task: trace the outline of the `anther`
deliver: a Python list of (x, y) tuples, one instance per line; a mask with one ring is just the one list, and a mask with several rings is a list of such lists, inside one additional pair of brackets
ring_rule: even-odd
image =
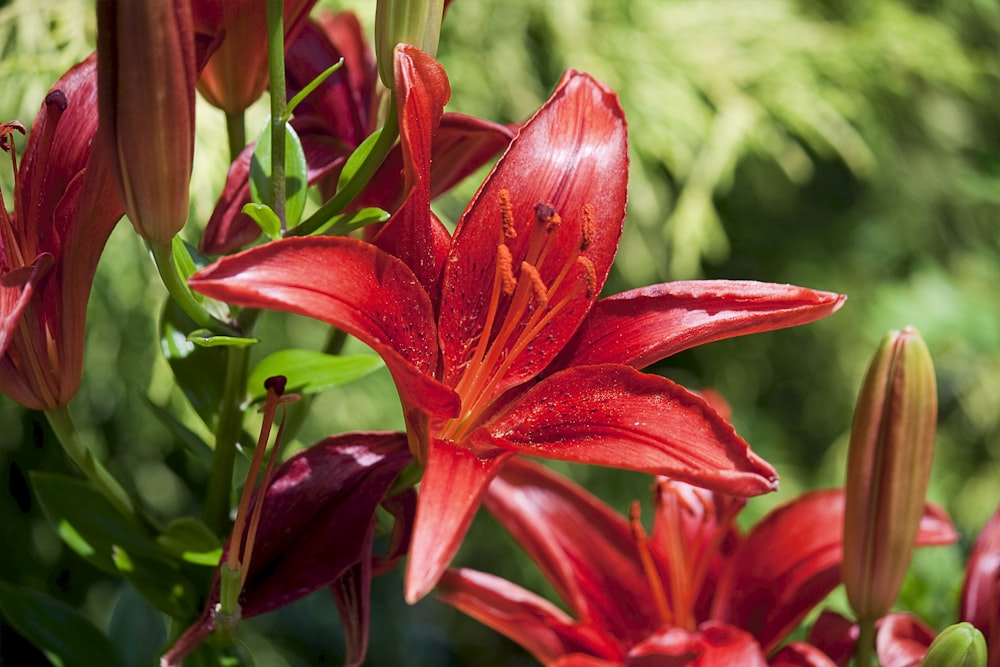
[(23, 124), (18, 121), (11, 121), (7, 123), (0, 124), (0, 149), (7, 153), (14, 151), (13, 133), (16, 131), (23, 135), (27, 134)]
[(540, 202), (535, 204), (535, 214), (538, 221), (545, 224), (547, 232), (553, 232), (561, 223), (561, 218), (557, 212), (553, 204), (544, 202)]
[(541, 308), (545, 308), (548, 304), (548, 291), (537, 269), (532, 265), (526, 262), (522, 262), (521, 267), (521, 271), (522, 275), (527, 275), (531, 283), (536, 303)]
[(501, 189), (498, 196), (502, 217), (502, 230), (505, 239), (513, 239), (517, 237), (513, 212), (513, 208), (511, 203), (509, 190), (505, 189)]
[(516, 287), (516, 280), (514, 276), (512, 267), (513, 259), (509, 249), (505, 244), (499, 244), (497, 252), (497, 269), (501, 282), (501, 289), (504, 294), (508, 296), (512, 295)]
[(586, 294), (587, 298), (592, 298), (597, 290), (597, 278), (595, 268), (591, 260), (583, 256), (577, 256), (576, 261), (585, 270), (584, 277), (586, 285)]
[(593, 204), (585, 204), (582, 209), (581, 215), (582, 237), (580, 248), (581, 251), (586, 251), (592, 244), (595, 232), (595, 208)]

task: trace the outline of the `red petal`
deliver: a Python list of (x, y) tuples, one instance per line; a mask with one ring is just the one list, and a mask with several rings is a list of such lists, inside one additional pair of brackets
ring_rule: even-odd
[[(806, 614), (840, 583), (840, 566), (843, 555), (842, 549), (844, 498), (841, 488), (807, 493), (775, 509), (754, 526), (739, 549), (733, 554), (728, 571), (719, 582), (713, 616), (748, 630), (757, 637), (765, 651), (769, 651), (803, 620)], [(917, 541), (917, 545), (934, 544), (945, 532), (938, 509), (928, 504)]]
[(443, 68), (431, 56), (410, 45), (398, 45), (395, 50), (395, 76), (400, 138), (402, 150), (405, 200), (402, 205), (372, 240), (375, 245), (403, 260), (411, 269), (436, 305), (438, 299), (441, 271), (451, 237), (430, 210), (430, 179), (432, 140), (440, 122), (444, 106), (450, 97), (450, 86)]
[(444, 573), (438, 585), (437, 595), (440, 599), (520, 644), (540, 662), (547, 664), (560, 657), (579, 652), (611, 659), (620, 656), (621, 648), (615, 640), (585, 626), (579, 626), (561, 610), (547, 600), (510, 582), (489, 574), (466, 569), (451, 569)]
[(223, 190), (203, 233), (199, 245), (201, 252), (208, 254), (225, 254), (256, 240), (261, 235), (261, 229), (254, 221), (242, 212), (243, 206), (251, 201), (249, 191), (249, 174), (251, 159), (256, 144), (252, 143), (243, 149), (230, 166)]
[(752, 635), (731, 626), (710, 621), (701, 625), (698, 632), (687, 632), (678, 628), (671, 628), (654, 635), (631, 650), (625, 665), (629, 667), (667, 667), (689, 665), (693, 667), (730, 667), (737, 665), (744, 667), (765, 667), (767, 663), (760, 647)]
[(969, 558), (960, 604), (960, 619), (973, 623), (984, 635), (988, 643), (989, 667), (997, 667), (1000, 663), (1000, 509), (999, 507), (981, 531)]
[(649, 590), (630, 528), (624, 519), (579, 486), (539, 465), (517, 458), (508, 463), (489, 487), (483, 503), (528, 554), (575, 615), (605, 630), (608, 635), (628, 644), (637, 642), (659, 627), (661, 621)]
[(406, 573), (405, 594), (407, 602), (413, 604), (432, 590), (456, 553), (480, 503), (487, 486), (500, 467), (510, 456), (502, 454), (490, 459), (479, 458), (470, 450), (456, 446), (451, 443), (432, 440), (428, 448), (427, 462), (420, 486), (415, 523)]
[(881, 667), (917, 667), (920, 663), (935, 635), (934, 631), (916, 616), (908, 613), (892, 613), (881, 619), (878, 625), (876, 640), (876, 650)]
[(822, 651), (814, 646), (803, 642), (792, 642), (780, 650), (769, 662), (770, 667), (837, 667), (835, 663)]
[(625, 292), (598, 301), (580, 332), (556, 360), (554, 368), (563, 368), (578, 364), (619, 363), (642, 368), (683, 350), (717, 340), (805, 324), (826, 317), (840, 308), (846, 297), (832, 293), (815, 291), (795, 286), (745, 281), (712, 281), (706, 280), (665, 283)]
[(700, 398), (665, 378), (643, 374), (626, 366), (609, 365), (575, 367), (558, 373), (540, 382), (473, 434), (486, 444), (534, 456), (631, 469), (672, 477), (695, 485), (735, 495), (754, 495), (774, 490), (778, 478), (772, 467), (753, 453), (745, 441)]
[(808, 642), (820, 649), (838, 665), (847, 665), (853, 657), (855, 645), (859, 635), (859, 627), (855, 622), (835, 612), (824, 609), (808, 632)]
[(320, 319), (353, 335), (373, 348), (386, 362), (404, 402), (440, 416), (451, 416), (457, 413), (459, 397), (432, 377), (437, 363), (436, 333), (430, 301), (409, 270), (401, 261), (363, 242), (346, 238), (312, 237), (282, 239), (220, 260), (195, 274), (189, 281), (192, 288), (206, 295), (235, 305), (293, 312)]
[[(53, 264), (53, 258), (51, 254), (45, 253), (40, 255), (29, 265), (5, 272), (0, 277), (0, 357), (5, 353), (22, 314), (26, 306), (31, 299), (40, 278), (46, 274)], [(4, 384), (4, 380), (0, 377), (0, 385)]]
[[(497, 247), (502, 238), (499, 192), (509, 190), (518, 237), (508, 240), (515, 271), (525, 257), (535, 222), (535, 204), (550, 203), (562, 218), (562, 224), (553, 233), (545, 260), (538, 269), (544, 283), (549, 286), (565, 265), (580, 253), (582, 210), (588, 204), (595, 206), (595, 239), (585, 254), (596, 270), (596, 291), (588, 298), (575, 279), (565, 280), (549, 300), (555, 304), (576, 290), (568, 305), (507, 371), (505, 389), (541, 371), (575, 332), (603, 284), (616, 251), (624, 217), (628, 163), (625, 119), (615, 93), (586, 74), (570, 71), (540, 110), (524, 125), (459, 221), (454, 244), (445, 269), (441, 322), (446, 380), (457, 378), (481, 334), (484, 326), (494, 279)], [(503, 326), (510, 299), (501, 300), (496, 327)]]

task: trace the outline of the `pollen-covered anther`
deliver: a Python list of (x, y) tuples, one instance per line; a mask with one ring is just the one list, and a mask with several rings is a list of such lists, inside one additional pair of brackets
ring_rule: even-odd
[(527, 276), (530, 281), (534, 296), (535, 302), (540, 308), (545, 308), (548, 304), (548, 290), (543, 281), (537, 269), (532, 265), (526, 262), (522, 262), (521, 267), (521, 272), (522, 276)]
[(517, 237), (512, 205), (509, 191), (505, 188), (499, 191), (498, 197), (502, 218), (502, 228), (504, 239), (513, 239)]
[(577, 256), (576, 261), (584, 270), (584, 278), (586, 286), (586, 294), (587, 298), (592, 298), (597, 290), (597, 279), (596, 270), (591, 260), (583, 256)]
[(517, 283), (513, 273), (513, 259), (509, 248), (504, 244), (499, 244), (497, 252), (497, 271), (500, 278), (501, 290), (505, 295), (509, 296), (514, 293)]
[(557, 212), (553, 204), (545, 202), (540, 202), (535, 204), (535, 212), (536, 218), (539, 222), (544, 224), (547, 232), (553, 232), (561, 223), (561, 218)]
[(595, 206), (592, 204), (585, 204), (582, 209), (581, 214), (582, 240), (581, 238), (580, 250), (585, 251), (590, 247), (593, 242), (595, 231)]

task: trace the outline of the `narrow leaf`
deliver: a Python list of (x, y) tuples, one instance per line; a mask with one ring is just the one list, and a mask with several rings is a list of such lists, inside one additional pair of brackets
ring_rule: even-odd
[(382, 130), (380, 129), (375, 131), (364, 140), (347, 159), (341, 172), (338, 182), (338, 191), (343, 190), (347, 184), (354, 178), (362, 164), (364, 163), (375, 146), (381, 134)]
[(251, 372), (248, 383), (251, 398), (255, 400), (263, 398), (265, 394), (263, 382), (269, 377), (282, 374), (287, 380), (286, 388), (305, 394), (317, 393), (361, 378), (384, 365), (379, 356), (367, 354), (336, 356), (303, 349), (292, 349), (280, 351), (270, 355), (259, 362)]
[(258, 343), (260, 339), (233, 336), (217, 335), (206, 329), (198, 329), (188, 334), (187, 340), (198, 346), (207, 348), (216, 347), (246, 347)]
[(290, 119), (296, 107), (314, 90), (325, 81), (328, 77), (341, 68), (344, 64), (344, 59), (342, 56), (338, 61), (317, 76), (297, 93), (287, 104), (283, 121), (287, 123)]
[(314, 233), (318, 234), (326, 232), (336, 236), (344, 235), (371, 224), (386, 222), (390, 216), (389, 212), (377, 207), (367, 207), (356, 211), (334, 216), (318, 227)]
[(273, 240), (281, 237), (281, 224), (279, 218), (270, 207), (264, 204), (249, 203), (242, 207), (242, 212), (255, 221), (269, 238)]
[[(289, 228), (294, 227), (300, 220), (305, 206), (308, 181), (307, 175), (308, 169), (304, 150), (297, 134), (292, 126), (286, 123), (285, 130), (285, 164), (286, 198), (285, 205), (286, 223)], [(273, 208), (271, 181), (271, 157), (270, 120), (269, 118), (257, 140), (250, 167), (250, 190), (252, 201), (258, 204), (265, 204)]]

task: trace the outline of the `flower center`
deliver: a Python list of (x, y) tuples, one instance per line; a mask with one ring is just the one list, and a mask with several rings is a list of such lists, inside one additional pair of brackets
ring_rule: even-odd
[(442, 437), (456, 441), (463, 439), (478, 423), (497, 393), (507, 388), (501, 384), (519, 358), (531, 350), (532, 343), (554, 319), (581, 294), (590, 299), (596, 291), (597, 279), (593, 262), (583, 254), (593, 242), (595, 211), (593, 204), (585, 204), (580, 215), (580, 241), (578, 246), (556, 270), (546, 269), (546, 275), (555, 275), (547, 282), (541, 270), (554, 245), (555, 233), (563, 222), (553, 204), (541, 202), (535, 205), (535, 218), (524, 259), (517, 268), (507, 242), (518, 237), (509, 191), (502, 188), (498, 197), (501, 219), (501, 228), (496, 252), (494, 277), (483, 328), (455, 389), (462, 401), (462, 415), (446, 422), (442, 429)]

